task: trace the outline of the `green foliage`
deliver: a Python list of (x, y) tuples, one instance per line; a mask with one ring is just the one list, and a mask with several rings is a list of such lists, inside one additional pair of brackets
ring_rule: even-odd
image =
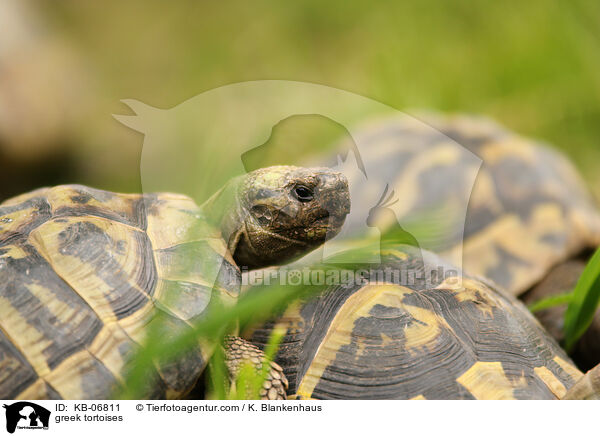
[(531, 312), (536, 312), (548, 309), (554, 307), (560, 306), (568, 304), (572, 299), (573, 295), (572, 291), (567, 293), (564, 293), (550, 296), (546, 298), (537, 301), (532, 304), (528, 307)]
[(571, 351), (576, 343), (589, 327), (593, 320), (595, 313), (600, 306), (600, 248), (592, 257), (580, 277), (573, 291), (550, 296), (535, 302), (528, 307), (531, 312), (536, 312), (559, 306), (568, 305), (564, 315), (564, 324), (563, 328), (564, 334), (564, 345), (567, 351)]
[(571, 350), (577, 341), (586, 330), (592, 322), (594, 315), (600, 304), (600, 248), (592, 257), (581, 276), (576, 286), (566, 311), (564, 323), (565, 345), (567, 351)]

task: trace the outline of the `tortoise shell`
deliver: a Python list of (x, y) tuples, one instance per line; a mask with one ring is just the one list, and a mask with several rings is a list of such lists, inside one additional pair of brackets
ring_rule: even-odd
[[(266, 343), (273, 327), (283, 328), (286, 332), (277, 357), (290, 383), (290, 394), (306, 399), (554, 399), (562, 397), (582, 375), (565, 353), (518, 300), (498, 290), (490, 283), (461, 274), (458, 270), (431, 253), (404, 246), (384, 254), (384, 263), (370, 270), (361, 284), (355, 281), (330, 288), (316, 297), (294, 303), (275, 321), (257, 328), (251, 334), (253, 342)], [(403, 278), (401, 273), (394, 278), (378, 275), (387, 268), (392, 271), (417, 271), (414, 280)]]
[[(424, 122), (408, 117), (389, 118), (368, 123), (356, 134), (362, 146), (362, 157), (370, 183), (365, 183), (362, 174), (355, 172), (356, 177), (350, 177), (352, 209), (374, 206), (381, 193), (373, 190), (374, 185), (382, 189), (387, 182), (400, 200), (394, 211), (400, 224), (423, 221), (422, 211), (440, 211), (440, 216), (433, 215), (438, 245), (428, 247), (472, 274), (486, 277), (514, 295), (519, 295), (541, 280), (553, 266), (592, 247), (600, 246), (600, 213), (574, 167), (563, 154), (543, 144), (522, 137), (485, 118), (464, 115), (446, 116), (428, 113), (419, 118)], [(358, 231), (365, 224), (349, 215), (346, 227)], [(389, 230), (395, 223), (388, 221), (379, 224), (381, 231)], [(420, 242), (433, 231), (426, 228), (423, 235), (415, 235)], [(460, 226), (446, 229), (442, 226), (457, 221)]]
[[(41, 189), (9, 200), (0, 205), (0, 398), (48, 398), (52, 399), (109, 398), (113, 388), (123, 381), (124, 369), (129, 356), (140, 346), (149, 323), (161, 321), (165, 336), (177, 334), (205, 311), (211, 299), (217, 297), (228, 305), (235, 301), (239, 287), (240, 274), (219, 231), (207, 224), (193, 200), (183, 195), (169, 194), (117, 194), (76, 185)], [(209, 346), (197, 346), (185, 358), (165, 365), (157, 364), (156, 382), (147, 397), (177, 397), (188, 391), (202, 372), (210, 352)]]

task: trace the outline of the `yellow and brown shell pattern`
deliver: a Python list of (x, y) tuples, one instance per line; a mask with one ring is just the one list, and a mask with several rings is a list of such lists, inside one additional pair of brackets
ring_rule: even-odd
[(290, 384), (289, 394), (305, 399), (558, 399), (583, 375), (520, 302), (482, 281), (458, 274), (452, 266), (427, 251), (416, 254), (413, 249), (406, 247), (387, 253), (377, 272), (385, 269), (431, 271), (429, 275), (415, 274), (416, 280), (375, 280), (372, 271), (363, 284), (351, 283), (330, 288), (318, 297), (291, 305), (279, 319), (249, 332), (254, 343), (266, 343), (273, 327), (283, 328), (287, 332), (282, 342), (277, 360), (283, 367)]
[[(123, 372), (129, 357), (143, 342), (148, 323), (161, 321), (164, 335), (173, 335), (189, 327), (194, 318), (201, 315), (216, 292), (221, 301), (233, 302), (238, 294), (239, 271), (228, 254), (219, 232), (204, 223), (195, 203), (189, 197), (173, 194), (117, 194), (76, 185), (41, 189), (9, 200), (0, 205), (0, 398), (94, 399), (110, 397), (113, 389), (123, 381)], [(165, 365), (157, 364), (149, 397), (178, 397), (190, 390), (202, 371), (211, 349), (200, 344), (183, 358)], [(213, 280), (218, 273), (221, 287), (213, 287)]]
[[(597, 207), (572, 164), (563, 154), (544, 144), (527, 139), (507, 130), (487, 118), (463, 115), (448, 116), (428, 113), (419, 117), (422, 122), (409, 117), (382, 119), (370, 122), (357, 131), (362, 143), (362, 158), (367, 168), (375, 169), (369, 175), (369, 181), (385, 175), (393, 178), (389, 188), (399, 200), (397, 218), (400, 224), (423, 218), (418, 210), (443, 211), (443, 221), (452, 222), (452, 213), (457, 212), (457, 219), (464, 219), (464, 210), (456, 210), (463, 198), (469, 199), (463, 233), (439, 235), (443, 246), (437, 252), (453, 263), (460, 264), (462, 254), (462, 267), (472, 274), (489, 278), (514, 295), (519, 295), (543, 278), (551, 267), (600, 243), (600, 216)], [(381, 193), (372, 191), (374, 185), (350, 179), (353, 208), (375, 204)], [(481, 169), (467, 154), (458, 152), (457, 144), (482, 160)], [(350, 229), (359, 230), (363, 222), (352, 222), (351, 217), (346, 224)], [(472, 175), (476, 173), (475, 184), (471, 185)], [(462, 244), (462, 252), (456, 248)]]

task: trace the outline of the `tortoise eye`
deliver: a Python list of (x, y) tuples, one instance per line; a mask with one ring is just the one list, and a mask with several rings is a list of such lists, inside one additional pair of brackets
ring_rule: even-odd
[(293, 193), (294, 197), (301, 202), (309, 202), (313, 200), (314, 196), (313, 191), (309, 188), (303, 185), (296, 185), (293, 189), (292, 193)]

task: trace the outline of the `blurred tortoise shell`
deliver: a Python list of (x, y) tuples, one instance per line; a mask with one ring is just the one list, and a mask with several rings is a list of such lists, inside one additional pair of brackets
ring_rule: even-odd
[[(366, 166), (394, 178), (389, 187), (402, 204), (401, 216), (397, 216), (398, 221), (411, 220), (415, 210), (440, 210), (451, 213), (459, 197), (468, 199), (464, 233), (453, 235), (442, 251), (434, 250), (453, 263), (461, 265), (469, 273), (490, 279), (513, 295), (519, 295), (540, 281), (553, 266), (600, 244), (600, 214), (594, 201), (571, 162), (561, 153), (543, 144), (522, 137), (503, 128), (487, 118), (463, 115), (448, 116), (426, 113), (418, 121), (409, 117), (383, 119), (367, 123), (358, 133), (363, 147), (362, 159)], [(353, 207), (375, 204), (380, 193), (373, 193), (368, 183), (351, 179)], [(466, 153), (456, 154), (456, 143), (483, 161), (481, 167)], [(346, 224), (352, 231), (364, 223), (350, 221)], [(474, 173), (476, 177), (473, 187), (469, 182)], [(376, 178), (380, 174), (366, 174)], [(462, 252), (456, 248), (462, 244)]]
[(456, 269), (431, 253), (406, 246), (385, 252), (384, 263), (374, 271), (384, 271), (386, 267), (396, 271), (432, 271), (430, 283), (422, 279), (402, 280), (377, 281), (374, 274), (367, 275), (364, 283), (351, 283), (331, 287), (316, 297), (294, 303), (276, 320), (255, 329), (249, 333), (253, 342), (265, 344), (275, 326), (286, 331), (277, 357), (290, 383), (289, 394), (304, 399), (559, 399), (583, 376), (566, 354), (546, 332), (523, 305), (513, 297), (497, 290), (493, 285), (472, 277), (461, 275)]
[[(219, 295), (221, 301), (230, 304), (236, 300), (240, 275), (219, 231), (207, 224), (193, 200), (183, 195), (169, 194), (118, 194), (75, 185), (37, 190), (6, 201), (0, 207), (0, 398), (110, 398), (113, 389), (121, 383), (127, 359), (139, 346), (151, 322), (160, 322), (163, 335), (177, 335), (205, 310), (212, 296)], [(157, 364), (157, 373), (149, 375), (150, 397), (178, 397), (191, 388), (203, 370), (211, 351), (206, 344), (189, 350), (185, 357), (165, 365)], [(228, 275), (217, 288), (211, 280), (217, 273)]]

